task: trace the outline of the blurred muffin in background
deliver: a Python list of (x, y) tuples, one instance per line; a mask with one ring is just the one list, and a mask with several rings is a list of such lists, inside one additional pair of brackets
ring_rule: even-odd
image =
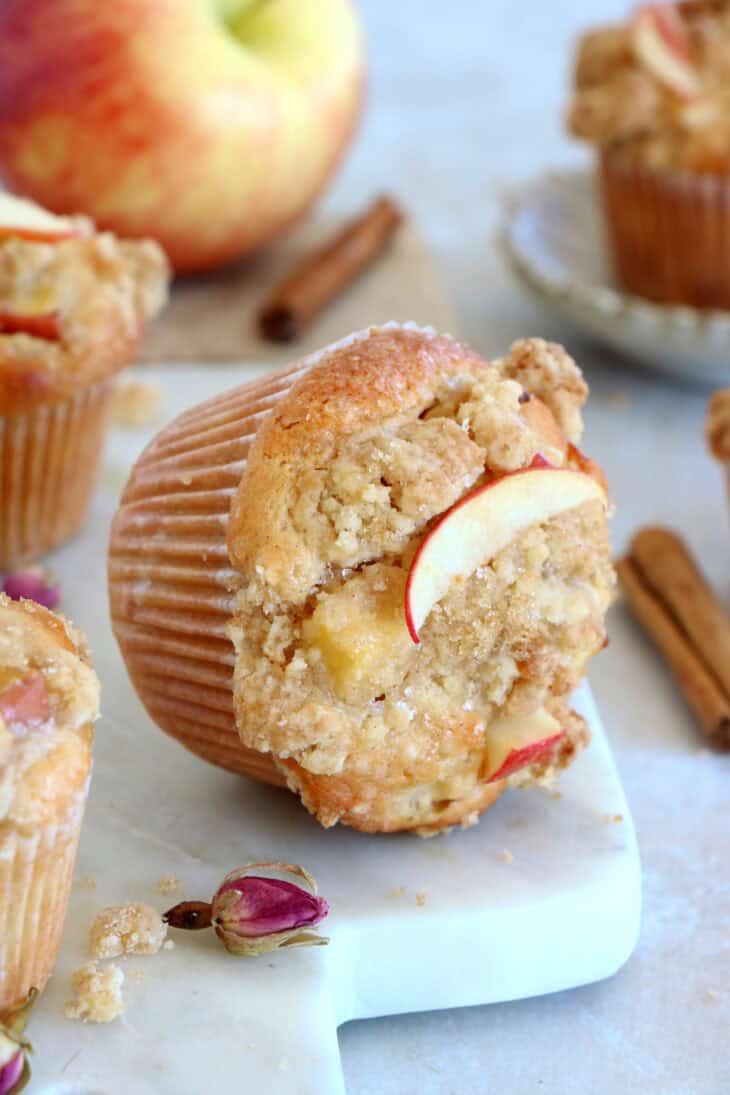
[(617, 276), (628, 291), (659, 302), (730, 308), (730, 137), (730, 0), (690, 0), (676, 4), (654, 4), (638, 7), (625, 24), (589, 31), (579, 42), (574, 72), (574, 87), (567, 126), (575, 136), (596, 145), (599, 155), (599, 176), (607, 230)]
[(33, 601), (14, 602), (0, 593), (0, 1017), (24, 1002), (31, 988), (42, 990), (52, 969), (61, 939), (89, 782), (94, 721), (98, 714), (99, 684), (91, 665), (83, 636), (68, 623)]
[(29, 202), (0, 193), (0, 570), (40, 557), (76, 533), (83, 523), (99, 468), (115, 374), (131, 361), (143, 332), (144, 322), (161, 308), (167, 293), (168, 265), (162, 250), (152, 241), (126, 242), (109, 233), (97, 233), (91, 221), (80, 217), (58, 217)]

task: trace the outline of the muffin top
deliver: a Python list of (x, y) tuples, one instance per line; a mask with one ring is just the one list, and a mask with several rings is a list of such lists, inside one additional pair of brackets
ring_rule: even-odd
[(74, 797), (83, 792), (89, 770), (93, 722), (98, 715), (99, 683), (91, 665), (84, 637), (65, 620), (32, 601), (15, 602), (0, 593), (0, 833), (5, 825), (21, 830), (57, 819), (73, 807)]
[(0, 194), (0, 414), (23, 413), (38, 405), (62, 399), (128, 365), (141, 336), (144, 322), (156, 314), (165, 302), (169, 272), (167, 262), (161, 248), (151, 240), (124, 241), (107, 232), (95, 232), (92, 222), (83, 217), (54, 217), (33, 204)]
[(260, 426), (230, 513), (227, 550), (240, 579), (236, 614), (228, 630), (238, 652), (234, 684), (237, 721), (244, 745), (271, 754), (293, 788), (326, 826), (340, 820), (370, 831), (412, 828), (424, 832), (472, 822), (505, 786), (488, 781), (494, 741), (517, 724), (563, 733), (559, 746), (543, 755), (528, 775), (539, 778), (569, 759), (585, 732), (566, 702), (590, 655), (603, 644), (603, 614), (612, 589), (604, 491), (550, 520), (528, 523), (493, 557), (454, 581), (429, 612), (416, 642), (406, 620), (406, 586), (416, 552), (442, 516), (478, 488), (535, 466), (577, 470), (601, 481), (600, 471), (576, 449), (587, 388), (576, 365), (562, 347), (533, 338), (516, 342), (507, 356), (489, 364), (450, 337), (410, 327), (390, 326), (361, 333), (303, 362), (301, 375)]
[(579, 43), (574, 71), (574, 91), (568, 114), (568, 128), (576, 136), (610, 150), (630, 162), (651, 168), (722, 174), (730, 170), (730, 0), (689, 0), (674, 4), (650, 4), (637, 8), (627, 22), (587, 32)]
[(709, 401), (706, 420), (706, 436), (711, 451), (716, 458), (723, 462), (730, 463), (730, 388), (715, 392)]

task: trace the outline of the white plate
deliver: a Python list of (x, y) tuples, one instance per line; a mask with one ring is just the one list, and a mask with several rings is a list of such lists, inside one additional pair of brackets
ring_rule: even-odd
[[(96, 888), (75, 884), (57, 969), (32, 1018), (29, 1033), (35, 1046), (33, 1091), (41, 1095), (189, 1095), (246, 1090), (275, 1095), (343, 1095), (336, 1027), (347, 1020), (409, 1011), (498, 1002), (562, 990), (611, 976), (636, 945), (642, 884), (633, 825), (607, 740), (587, 687), (575, 700), (591, 726), (593, 741), (560, 780), (560, 798), (536, 791), (506, 793), (476, 828), (426, 840), (404, 834), (373, 838), (343, 827), (324, 832), (290, 794), (229, 775), (203, 763), (155, 728), (135, 696), (110, 631), (105, 594), (105, 556), (109, 525), (119, 489), (146, 436), (114, 429), (100, 488), (84, 531), (50, 560), (61, 578), (66, 612), (87, 632), (103, 687), (102, 717), (97, 727), (93, 782), (76, 875), (94, 877)], [(107, 1027), (85, 1026), (62, 1017), (72, 970), (86, 960), (88, 927), (102, 906), (140, 899), (163, 909), (183, 897), (207, 899), (227, 871), (246, 862), (271, 859), (298, 862), (312, 870), (332, 908), (322, 927), (331, 945), (243, 960), (228, 955), (210, 932), (177, 936), (174, 950), (125, 960), (127, 1012)], [(258, 368), (150, 369), (144, 374), (164, 384), (168, 415), (252, 377)], [(170, 871), (183, 881), (181, 893), (163, 898), (155, 882)]]
[(606, 344), (633, 357), (651, 369), (690, 380), (719, 386), (730, 383), (730, 312), (661, 305), (621, 292), (614, 279), (602, 226), (598, 195), (592, 171), (544, 175), (513, 201), (504, 228), (503, 239), (507, 253), (518, 276), (554, 311)]

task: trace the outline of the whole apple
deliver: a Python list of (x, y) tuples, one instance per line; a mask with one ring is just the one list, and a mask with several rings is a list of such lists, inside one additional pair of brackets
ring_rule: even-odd
[(0, 5), (0, 171), (6, 184), (58, 213), (83, 212), (122, 236), (152, 236), (162, 244), (178, 272), (210, 269), (263, 245), (305, 211), (324, 186), (346, 148), (359, 115), (364, 81), (363, 44), (356, 12), (350, 0), (4, 0)]

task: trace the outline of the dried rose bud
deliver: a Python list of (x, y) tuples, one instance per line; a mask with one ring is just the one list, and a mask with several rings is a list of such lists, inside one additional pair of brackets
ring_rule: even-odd
[(30, 1079), (30, 1069), (26, 1055), (31, 1051), (31, 1046), (22, 1036), (29, 1014), (38, 994), (35, 989), (31, 989), (25, 1003), (6, 1018), (5, 1022), (0, 1022), (0, 1095), (16, 1095), (25, 1088)]
[(11, 1095), (22, 1090), (29, 1080), (28, 1069), (24, 1046), (20, 1045), (0, 1030), (0, 1095)]
[[(228, 874), (216, 892), (210, 905), (202, 902), (183, 902), (167, 912), (163, 918), (173, 927), (191, 930), (212, 926), (228, 951), (238, 955), (255, 956), (283, 947), (326, 944), (328, 940), (309, 930), (322, 921), (329, 911), (328, 901), (317, 896), (316, 883), (306, 870), (296, 865), (274, 862), (250, 864)], [(295, 876), (305, 882), (306, 888), (293, 882), (251, 874), (257, 870), (277, 871)]]
[(12, 600), (30, 599), (49, 609), (55, 608), (60, 600), (60, 585), (48, 570), (39, 566), (19, 570), (6, 576), (2, 584), (2, 592), (6, 593)]

